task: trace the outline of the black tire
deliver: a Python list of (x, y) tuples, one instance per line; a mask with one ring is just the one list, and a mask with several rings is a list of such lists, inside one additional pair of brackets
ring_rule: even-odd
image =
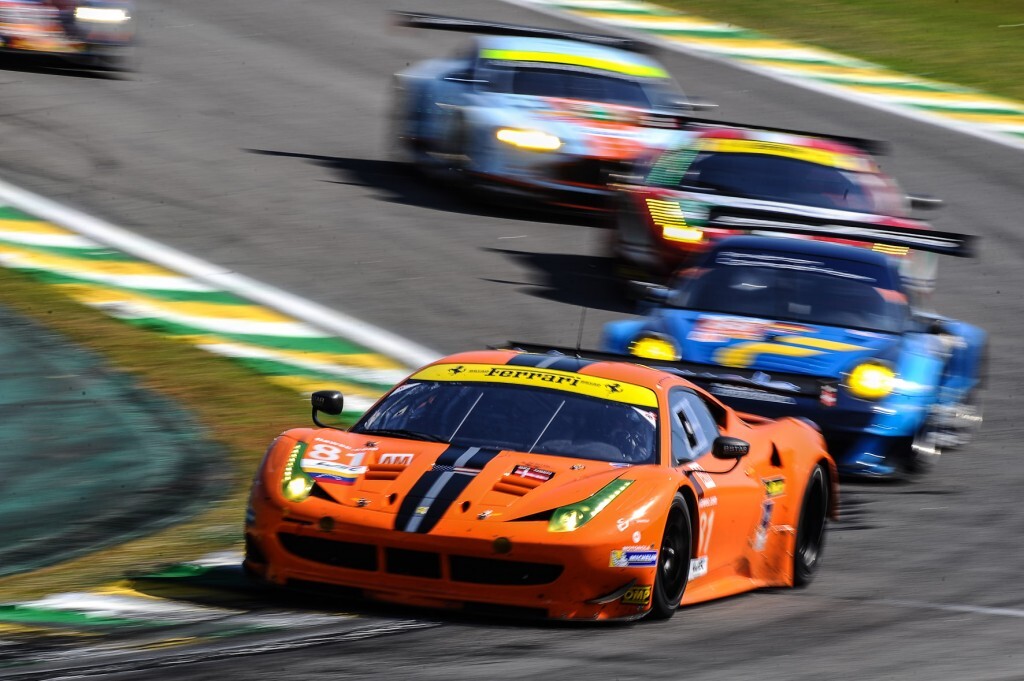
[(794, 587), (800, 588), (806, 586), (812, 581), (816, 568), (821, 561), (827, 523), (830, 490), (826, 473), (823, 465), (817, 464), (812, 472), (805, 490), (800, 510), (793, 560)]
[(668, 515), (659, 553), (654, 584), (652, 591), (652, 605), (647, 615), (647, 619), (662, 620), (671, 618), (678, 607), (685, 591), (689, 577), (690, 561), (692, 554), (692, 528), (689, 509), (683, 496), (677, 492), (674, 497)]

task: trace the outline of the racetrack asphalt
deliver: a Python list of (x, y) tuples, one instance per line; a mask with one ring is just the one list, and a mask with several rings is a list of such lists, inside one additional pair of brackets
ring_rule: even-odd
[[(602, 250), (608, 231), (585, 222), (485, 206), (421, 180), (389, 160), (385, 139), (390, 75), (415, 59), (450, 53), (464, 37), (389, 27), (385, 6), (367, 1), (151, 0), (142, 15), (144, 41), (139, 73), (104, 79), (37, 69), (1, 70), (0, 132), (5, 178), (257, 279), (338, 309), (443, 352), (515, 339), (575, 344), (581, 306), (587, 306), (583, 345), (596, 345), (600, 324), (631, 313), (613, 294)], [(751, 594), (682, 611), (669, 623), (595, 628), (526, 625), (448, 618), (438, 627), (371, 639), (188, 665), (189, 679), (255, 678), (287, 669), (289, 677), (497, 679), (542, 675), (549, 678), (838, 679), (1017, 679), (1024, 676), (1023, 552), (1018, 543), (1024, 515), (1017, 500), (1024, 478), (1018, 452), (1021, 429), (1015, 399), (1023, 381), (1021, 283), (1024, 166), (1020, 152), (754, 76), (721, 64), (665, 53), (663, 61), (690, 93), (717, 102), (721, 118), (889, 140), (894, 152), (881, 163), (911, 191), (939, 195), (948, 205), (934, 217), (937, 227), (982, 235), (980, 259), (942, 262), (936, 307), (990, 331), (992, 368), (984, 431), (969, 449), (945, 455), (933, 472), (907, 485), (849, 485), (843, 490), (845, 520), (832, 526), (822, 570), (809, 589)], [(539, 25), (571, 25), (504, 4), (439, 0), (417, 4), (417, 10)], [(124, 673), (121, 678), (172, 678), (182, 669)]]

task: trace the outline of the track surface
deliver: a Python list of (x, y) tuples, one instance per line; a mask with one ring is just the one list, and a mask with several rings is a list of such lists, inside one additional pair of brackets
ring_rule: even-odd
[[(579, 305), (589, 306), (583, 344), (595, 345), (600, 324), (628, 312), (612, 300), (601, 257), (605, 230), (578, 222), (478, 207), (409, 175), (388, 161), (385, 136), (390, 74), (414, 60), (448, 52), (463, 41), (458, 36), (392, 29), (379, 2), (312, 0), (151, 0), (144, 15), (140, 72), (119, 80), (42, 68), (0, 70), (0, 150), (5, 178), (256, 278), (337, 308), (444, 352), (515, 338), (575, 343)], [(947, 456), (933, 473), (909, 486), (846, 486), (846, 521), (833, 526), (823, 571), (807, 591), (752, 594), (683, 611), (667, 624), (592, 628), (523, 625), (452, 619), (440, 627), (377, 639), (189, 665), (186, 674), (193, 679), (254, 678), (287, 669), (289, 678), (388, 676), (425, 679), (521, 678), (533, 674), (557, 678), (677, 678), (1024, 679), (1024, 552), (1018, 544), (1024, 516), (1018, 500), (1024, 477), (1019, 455), (1022, 311), (1024, 155), (1016, 151), (763, 80), (721, 65), (667, 54), (663, 58), (686, 89), (720, 104), (722, 118), (889, 139), (896, 151), (882, 163), (911, 190), (936, 194), (948, 201), (936, 224), (983, 235), (980, 261), (943, 262), (937, 308), (986, 327), (992, 336), (990, 386), (984, 435), (968, 450)], [(540, 25), (559, 22), (504, 4), (439, 0), (416, 9)], [(180, 676), (183, 670), (163, 669), (124, 675), (150, 679)]]

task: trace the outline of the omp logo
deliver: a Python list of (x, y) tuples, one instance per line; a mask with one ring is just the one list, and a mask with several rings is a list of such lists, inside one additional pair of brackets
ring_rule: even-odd
[(410, 453), (391, 453), (382, 455), (377, 463), (384, 465), (400, 465), (407, 466), (412, 464), (414, 455)]
[(766, 495), (770, 498), (780, 496), (785, 494), (785, 479), (780, 477), (778, 478), (764, 479), (762, 480), (765, 487)]
[(485, 374), (489, 377), (512, 378), (551, 383), (561, 385), (577, 386), (579, 383), (579, 379), (573, 376), (569, 376), (529, 369), (492, 368)]
[(652, 590), (652, 586), (633, 586), (628, 589), (622, 597), (622, 603), (632, 605), (645, 605), (650, 601)]

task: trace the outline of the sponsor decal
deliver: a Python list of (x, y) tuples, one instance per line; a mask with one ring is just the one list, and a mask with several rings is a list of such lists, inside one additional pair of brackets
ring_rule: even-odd
[(689, 464), (688, 470), (692, 473), (692, 478), (696, 480), (704, 489), (711, 489), (716, 487), (716, 482), (712, 476), (703, 470), (699, 463), (694, 462)]
[(690, 564), (690, 568), (688, 580), (689, 581), (705, 576), (708, 572), (708, 556), (702, 556), (695, 559), (691, 559)]
[(632, 540), (634, 543), (638, 543), (642, 540), (642, 535), (640, 531), (638, 530), (637, 530), (633, 532), (632, 536)]
[(406, 466), (411, 465), (414, 459), (414, 455), (410, 453), (388, 453), (380, 455), (378, 460), (378, 464), (385, 465), (401, 465)]
[(301, 469), (317, 482), (323, 483), (353, 485), (366, 470), (366, 466), (356, 466), (315, 459), (302, 459), (300, 463)]
[(767, 497), (772, 498), (784, 495), (785, 493), (785, 477), (775, 477), (773, 478), (763, 478), (762, 481), (764, 485)]
[(537, 480), (543, 482), (550, 480), (554, 475), (553, 471), (546, 470), (526, 465), (521, 464), (515, 466), (509, 474), (527, 479)]
[[(648, 518), (642, 517), (637, 517), (637, 513), (643, 512), (647, 507), (636, 512), (635, 511), (634, 516), (628, 517), (621, 517), (617, 519), (616, 524), (617, 529), (621, 532), (627, 531), (631, 525), (638, 524), (646, 524), (650, 522)], [(634, 540), (634, 544), (638, 542), (638, 540)]]
[(824, 385), (821, 387), (820, 398), (820, 403), (826, 407), (834, 407), (837, 402), (838, 391), (836, 385)]
[(571, 371), (510, 365), (460, 364), (437, 364), (425, 368), (410, 377), (415, 380), (488, 382), (532, 386), (560, 390), (639, 406), (656, 407), (658, 403), (655, 391), (642, 386), (590, 376), (582, 375)]
[(754, 320), (732, 317), (716, 317), (702, 316), (696, 322), (693, 328), (688, 335), (688, 339), (699, 342), (724, 342), (730, 340), (764, 340), (768, 326), (768, 322), (761, 320)]
[(752, 547), (757, 551), (763, 551), (767, 541), (768, 529), (770, 525), (774, 506), (774, 502), (766, 499), (762, 504), (762, 513), (752, 543)]
[(648, 585), (630, 587), (623, 596), (621, 600), (623, 604), (643, 606), (650, 602), (652, 591), (652, 586)]
[(634, 545), (630, 546), (625, 546), (621, 549), (612, 550), (610, 558), (610, 567), (652, 567), (657, 564), (658, 552), (653, 545)]
[(703, 498), (698, 501), (698, 508), (700, 509), (709, 508), (717, 506), (717, 497), (715, 496)]
[(744, 386), (738, 386), (716, 383), (712, 383), (710, 387), (710, 392), (718, 397), (743, 399), (784, 404), (796, 404), (796, 398), (786, 395), (777, 395), (773, 393), (758, 389)]

